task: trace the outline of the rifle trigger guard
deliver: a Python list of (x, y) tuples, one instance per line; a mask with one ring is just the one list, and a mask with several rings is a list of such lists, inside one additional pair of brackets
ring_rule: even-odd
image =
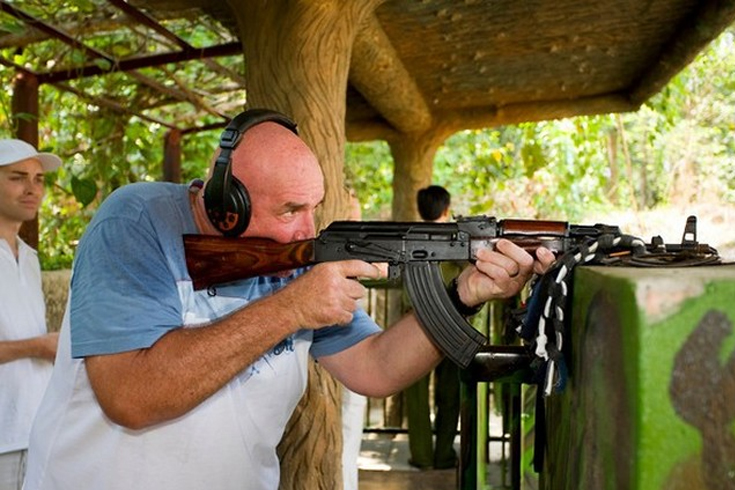
[(487, 343), (486, 337), (469, 324), (465, 318), (456, 310), (446, 290), (438, 262), (412, 262), (405, 265), (404, 278), (404, 283), (419, 323), (429, 337), (449, 359), (462, 368), (467, 368), (481, 347)]

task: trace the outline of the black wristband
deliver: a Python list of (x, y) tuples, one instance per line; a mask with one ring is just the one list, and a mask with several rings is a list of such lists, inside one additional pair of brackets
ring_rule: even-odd
[(484, 305), (484, 303), (474, 306), (468, 306), (462, 302), (459, 296), (457, 278), (455, 277), (449, 284), (447, 288), (447, 292), (450, 300), (459, 314), (465, 317), (469, 317), (478, 313)]

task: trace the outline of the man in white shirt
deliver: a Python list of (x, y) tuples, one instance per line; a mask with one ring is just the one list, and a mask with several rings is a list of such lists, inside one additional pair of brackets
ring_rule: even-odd
[(34, 219), (44, 195), (44, 172), (57, 170), (62, 161), (55, 155), (37, 152), (33, 146), (21, 140), (6, 139), (0, 141), (0, 296), (2, 304), (0, 311), (0, 397), (0, 490), (19, 490), (22, 485), (31, 424), (51, 374), (57, 343), (58, 333), (48, 333), (45, 318), (45, 306), (41, 284), (41, 273), (36, 251), (20, 239), (18, 233), (23, 222)]

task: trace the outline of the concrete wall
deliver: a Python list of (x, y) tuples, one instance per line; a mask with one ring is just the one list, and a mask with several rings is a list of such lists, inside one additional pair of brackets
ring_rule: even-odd
[(559, 490), (735, 490), (735, 484), (735, 312), (735, 265), (709, 267), (662, 269), (583, 267), (577, 269), (574, 284), (574, 309), (567, 343), (570, 381), (564, 393), (546, 398), (548, 441), (541, 488)]
[(59, 270), (57, 271), (43, 271), (43, 289), (46, 301), (46, 318), (49, 331), (59, 331), (67, 303), (68, 293), (68, 289), (71, 270)]

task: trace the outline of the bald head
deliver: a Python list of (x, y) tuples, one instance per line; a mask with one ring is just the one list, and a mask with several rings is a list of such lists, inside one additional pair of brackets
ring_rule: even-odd
[(307, 145), (293, 132), (277, 123), (271, 122), (265, 122), (251, 128), (244, 133), (239, 143), (232, 154), (232, 173), (250, 189), (251, 185), (255, 186), (260, 179), (270, 179), (276, 175), (289, 174), (302, 168), (315, 167), (321, 172), (316, 158)]
[(273, 122), (264, 122), (246, 130), (232, 154), (232, 174), (245, 185), (249, 193), (252, 207), (251, 221), (245, 233), (246, 236), (258, 236), (271, 238), (284, 242), (311, 237), (315, 232), (313, 217), (314, 211), (324, 198), (324, 188), (323, 175), (316, 157), (307, 145), (295, 134), (287, 128)]

